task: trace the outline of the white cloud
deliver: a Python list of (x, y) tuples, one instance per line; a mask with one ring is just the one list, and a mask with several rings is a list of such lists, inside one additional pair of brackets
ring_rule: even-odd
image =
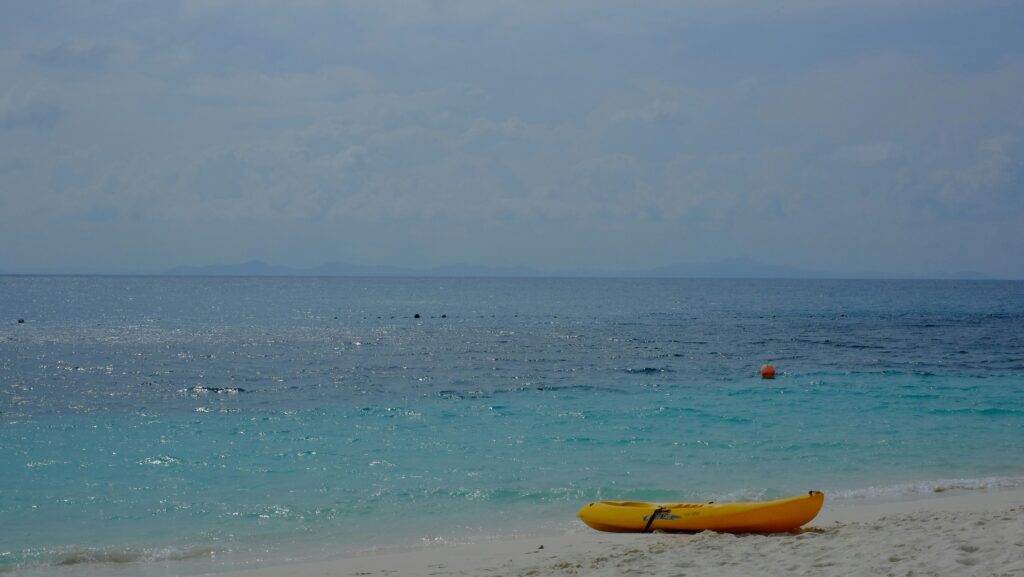
[(86, 45), (75, 43), (63, 43), (55, 47), (40, 51), (28, 53), (27, 57), (30, 61), (43, 66), (59, 69), (78, 74), (86, 72), (93, 72), (101, 70), (107, 66), (116, 53), (116, 48), (112, 44), (102, 43), (95, 43)]
[(935, 190), (933, 198), (946, 215), (956, 218), (962, 217), (973, 218), (980, 215), (991, 216), (1006, 216), (1015, 215), (1018, 219), (1024, 211), (1024, 192), (1018, 188), (1024, 181), (1024, 151), (1021, 147), (1017, 136), (1001, 135), (982, 139), (976, 145), (974, 154), (966, 157), (958, 166), (937, 169), (928, 174)]
[[(46, 231), (59, 217), (65, 234), (74, 234), (76, 218), (105, 218), (111, 235), (140, 223), (210, 239), (225, 234), (224, 247), (265, 242), (253, 229), (297, 230), (328, 245), (374, 231), (391, 239), (364, 254), (384, 261), (412, 245), (438, 263), (459, 259), (460, 242), (476, 255), (507, 253), (517, 231), (529, 231), (530, 247), (507, 258), (601, 266), (600, 257), (693, 260), (740, 254), (794, 255), (786, 263), (814, 267), (857, 244), (856, 222), (871, 222), (877, 239), (928, 233), (922, 219), (953, 221), (959, 212), (1001, 227), (1020, 214), (997, 207), (1019, 207), (1020, 143), (1024, 135), (1024, 50), (1005, 38), (1005, 52), (977, 67), (952, 68), (926, 47), (942, 43), (917, 27), (909, 39), (886, 37), (858, 44), (856, 29), (883, 22), (931, 22), (956, 9), (984, 13), (988, 3), (957, 8), (950, 3), (758, 2), (545, 3), (541, 2), (291, 3), (228, 1), (141, 6), (89, 5), (75, 22), (55, 10), (22, 25), (35, 35), (0, 24), (0, 72), (8, 82), (0, 93), (0, 174), (4, 174), (3, 210), (31, 230)], [(26, 248), (0, 250), (0, 259), (60, 258), (56, 245), (39, 232)], [(823, 27), (845, 33), (842, 45), (816, 35)], [(473, 240), (501, 230), (501, 243)], [(563, 248), (544, 251), (541, 241), (559, 242)], [(969, 239), (977, 256), (989, 246)]]
[(49, 130), (55, 127), (62, 119), (64, 115), (63, 109), (48, 98), (39, 94), (35, 88), (21, 91), (9, 89), (0, 96), (0, 132), (11, 131), (21, 128), (33, 130)]
[(609, 120), (611, 123), (630, 122), (654, 122), (662, 119), (679, 115), (682, 109), (682, 105), (678, 102), (657, 99), (642, 106), (620, 111), (613, 113)]
[(872, 141), (855, 144), (847, 149), (847, 155), (852, 163), (864, 166), (872, 166), (899, 158), (904, 152), (903, 147), (897, 143), (886, 141)]

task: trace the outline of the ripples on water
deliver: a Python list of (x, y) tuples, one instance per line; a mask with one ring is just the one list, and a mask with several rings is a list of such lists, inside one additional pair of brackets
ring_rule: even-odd
[[(853, 281), (560, 280), (552, 279), (308, 279), (0, 277), (0, 526), (18, 528), (0, 553), (0, 566), (30, 575), (29, 566), (89, 573), (91, 566), (172, 564), (185, 573), (235, 566), (247, 558), (279, 558), (570, 525), (578, 504), (597, 498), (667, 499), (760, 498), (823, 487), (844, 498), (947, 487), (1000, 486), (1023, 476), (1024, 283)], [(755, 379), (758, 366), (773, 361), (782, 373), (775, 382)]]

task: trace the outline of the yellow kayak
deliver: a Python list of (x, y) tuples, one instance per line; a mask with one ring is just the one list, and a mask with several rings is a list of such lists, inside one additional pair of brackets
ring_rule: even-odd
[(824, 493), (811, 490), (808, 494), (767, 502), (721, 503), (661, 503), (610, 501), (595, 502), (582, 507), (577, 516), (589, 526), (600, 531), (618, 532), (687, 531), (691, 532), (707, 530), (732, 533), (767, 533), (792, 531), (811, 521), (818, 513), (823, 505)]

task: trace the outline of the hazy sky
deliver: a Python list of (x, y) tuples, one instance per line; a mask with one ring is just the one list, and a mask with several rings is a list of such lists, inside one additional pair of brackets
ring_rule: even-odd
[(754, 0), (429, 2), (228, 0), (0, 1), (0, 267), (163, 267), (262, 259), (275, 264), (306, 266), (332, 261), (424, 267), (452, 263), (620, 269), (738, 257), (812, 269), (910, 274), (965, 270), (1024, 278), (1024, 2), (973, 0)]

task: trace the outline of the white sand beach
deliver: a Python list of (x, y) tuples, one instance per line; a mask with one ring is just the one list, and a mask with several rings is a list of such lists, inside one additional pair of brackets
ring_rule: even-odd
[(582, 527), (573, 533), (503, 540), (340, 559), (332, 561), (263, 568), (235, 573), (230, 577), (267, 577), (285, 575), (300, 577), (410, 576), (421, 577), (470, 576), (519, 576), (717, 575), (722, 576), (781, 575), (845, 576), (854, 575), (901, 576), (1024, 576), (1024, 489), (943, 494), (894, 503), (827, 503), (819, 517), (801, 533), (772, 535), (734, 535), (705, 532), (697, 534), (606, 534)]

